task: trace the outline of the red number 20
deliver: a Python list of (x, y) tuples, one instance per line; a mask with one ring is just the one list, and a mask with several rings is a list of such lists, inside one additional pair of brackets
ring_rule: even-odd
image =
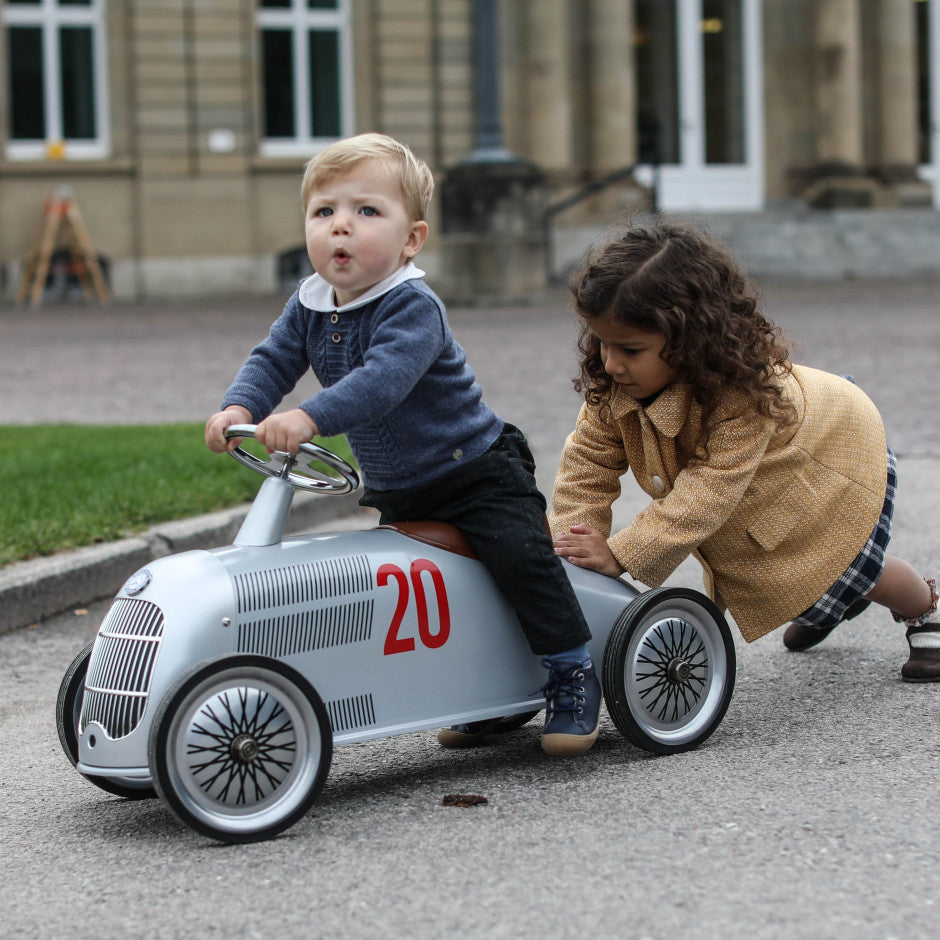
[[(430, 649), (438, 649), (446, 643), (450, 632), (450, 613), (443, 576), (435, 564), (427, 559), (417, 559), (411, 563), (410, 578), (414, 590), (419, 636), (424, 646)], [(377, 571), (377, 586), (386, 586), (392, 578), (397, 582), (399, 594), (395, 611), (385, 640), (384, 651), (385, 655), (414, 651), (416, 646), (414, 637), (401, 637), (399, 633), (409, 601), (408, 578), (402, 569), (392, 564), (383, 564)], [(434, 588), (440, 628), (435, 632), (431, 632), (426, 592), (422, 575), (425, 571), (430, 575)]]

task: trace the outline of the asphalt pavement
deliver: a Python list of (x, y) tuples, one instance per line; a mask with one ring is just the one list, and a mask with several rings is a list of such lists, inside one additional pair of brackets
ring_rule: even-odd
[[(340, 748), (320, 803), (283, 837), (254, 846), (219, 847), (183, 828), (158, 801), (126, 802), (83, 782), (61, 753), (52, 722), (56, 690), (70, 659), (93, 635), (108, 605), (89, 572), (105, 566), (91, 560), (59, 612), (44, 611), (41, 596), (67, 558), (0, 568), (0, 587), (26, 583), (26, 620), (0, 637), (0, 936), (267, 936), (568, 937), (926, 938), (936, 936), (940, 855), (936, 792), (940, 758), (940, 685), (912, 686), (897, 680), (906, 647), (899, 627), (872, 608), (808, 654), (787, 654), (775, 633), (749, 646), (738, 640), (738, 681), (727, 717), (705, 746), (688, 754), (656, 759), (626, 744), (605, 715), (596, 748), (579, 760), (553, 761), (538, 749), (538, 722), (470, 752), (444, 752), (427, 732)], [(0, 394), (5, 424), (200, 421), (212, 412), (240, 361), (280, 309), (277, 299), (176, 305), (52, 306), (35, 311), (0, 307)], [(935, 572), (940, 552), (937, 416), (940, 399), (940, 283), (766, 284), (763, 306), (795, 342), (795, 360), (853, 376), (882, 410), (901, 479), (892, 549), (926, 573)], [(527, 307), (453, 309), (449, 316), (494, 409), (527, 431), (547, 491), (579, 404), (573, 389), (575, 325), (560, 292)], [(213, 516), (137, 540), (141, 552), (176, 550), (202, 538), (225, 542), (234, 521)], [(300, 524), (367, 526), (375, 520), (347, 503)], [(138, 567), (125, 542), (87, 550), (106, 553), (119, 580)], [(456, 792), (485, 794), (489, 803), (466, 810), (442, 806), (442, 795)], [(645, 499), (629, 484), (615, 515), (622, 525)], [(688, 561), (669, 582), (699, 588), (698, 568)]]

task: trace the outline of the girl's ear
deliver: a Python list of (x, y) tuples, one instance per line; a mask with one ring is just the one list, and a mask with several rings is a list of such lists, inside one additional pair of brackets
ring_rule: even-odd
[(424, 221), (415, 221), (412, 226), (405, 244), (403, 248), (403, 255), (407, 258), (412, 258), (417, 255), (423, 246), (427, 238), (429, 229), (428, 223)]

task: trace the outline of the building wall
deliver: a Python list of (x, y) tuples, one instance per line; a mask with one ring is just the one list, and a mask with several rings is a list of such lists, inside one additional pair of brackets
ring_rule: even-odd
[[(303, 242), (298, 187), (303, 159), (260, 156), (260, 65), (253, 0), (112, 0), (107, 5), (107, 56), (110, 85), (111, 157), (98, 161), (55, 160), (11, 161), (0, 155), (0, 297), (10, 301), (49, 193), (64, 184), (73, 190), (96, 250), (110, 260), (113, 293), (124, 298), (277, 290), (276, 257)], [(586, 182), (637, 159), (632, 0), (501, 0), (499, 5), (501, 115), (505, 147), (545, 172), (550, 199), (565, 195)], [(821, 144), (828, 132), (819, 98), (826, 67), (845, 52), (842, 35), (820, 43), (819, 11), (831, 3), (856, 12), (862, 68), (856, 82), (861, 118), (847, 131), (858, 136), (862, 159), (853, 167), (853, 199), (864, 189), (870, 206), (899, 204), (891, 185), (871, 170), (885, 164), (904, 164), (909, 151), (891, 144), (909, 138), (913, 100), (902, 100), (911, 76), (890, 67), (910, 45), (908, 0), (763, 0), (765, 202), (768, 207), (801, 201), (811, 192), (837, 200), (846, 187), (829, 179)], [(440, 178), (474, 149), (473, 0), (352, 0), (354, 131), (379, 130), (406, 140)], [(601, 227), (621, 211), (649, 203), (649, 192), (627, 183), (581, 205), (567, 220), (571, 225)], [(904, 181), (905, 198), (924, 202), (910, 166)], [(439, 247), (436, 233), (421, 258), (433, 273)], [(5, 50), (0, 42), (0, 101), (7, 101)], [(0, 146), (8, 134), (7, 117), (0, 109)]]

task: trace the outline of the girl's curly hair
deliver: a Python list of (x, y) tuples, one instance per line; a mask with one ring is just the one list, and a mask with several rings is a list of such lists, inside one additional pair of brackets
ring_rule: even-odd
[(687, 226), (666, 221), (645, 227), (635, 227), (606, 245), (596, 257), (590, 260), (568, 280), (575, 310), (584, 322), (578, 345), (581, 353), (580, 376), (573, 381), (576, 389), (591, 405), (603, 405), (609, 398), (614, 381), (604, 370), (599, 341), (590, 328), (591, 319), (611, 318), (620, 323), (662, 335), (667, 339), (663, 356), (673, 372), (691, 387), (693, 397), (709, 415), (729, 388), (741, 390), (762, 414), (785, 425), (795, 420), (795, 410), (783, 393), (779, 377), (793, 369), (779, 329), (759, 311), (757, 295), (730, 254), (720, 245)]

